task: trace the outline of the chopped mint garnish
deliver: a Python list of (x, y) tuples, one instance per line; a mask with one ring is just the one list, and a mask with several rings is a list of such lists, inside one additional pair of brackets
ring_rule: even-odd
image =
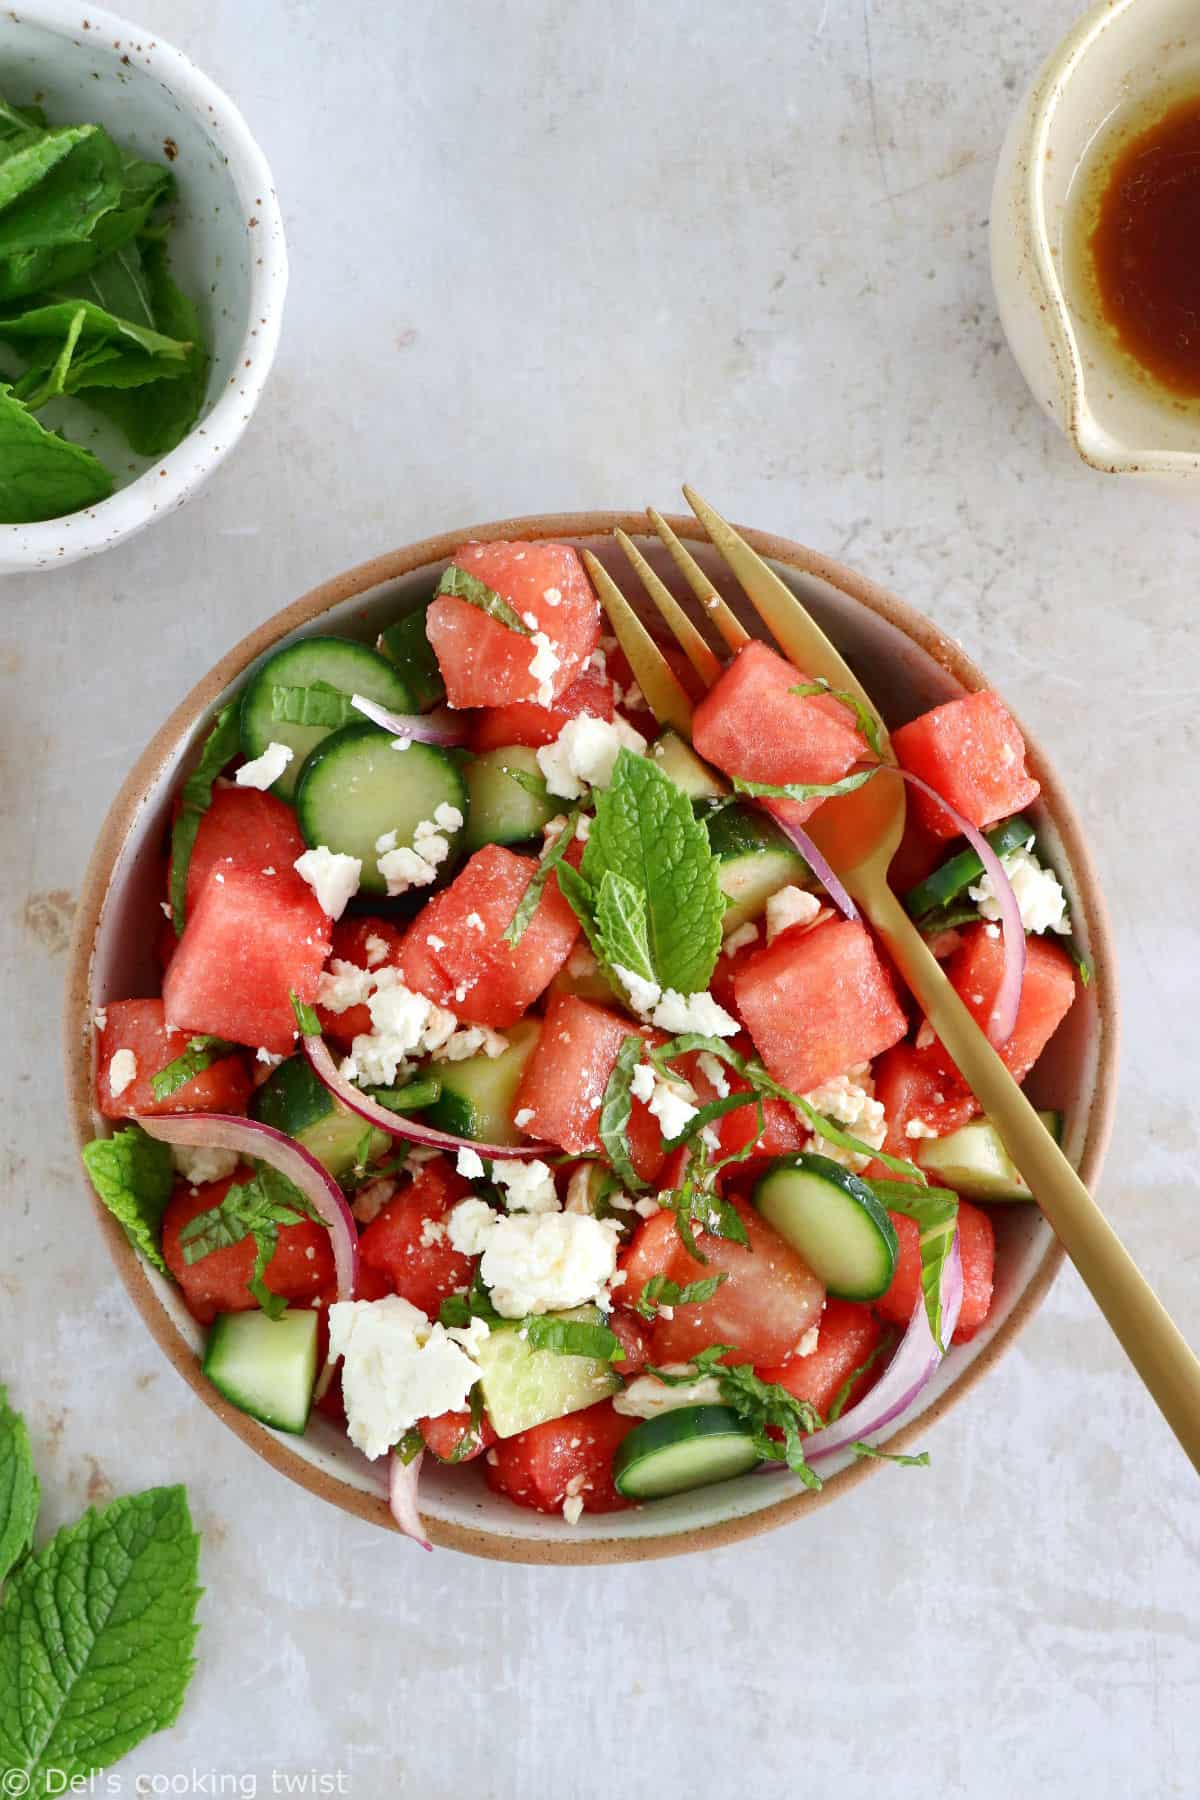
[(618, 1178), (629, 1192), (643, 1191), (647, 1184), (637, 1173), (629, 1154), (627, 1133), (632, 1111), (631, 1083), (634, 1071), (641, 1061), (646, 1046), (645, 1040), (636, 1033), (631, 1033), (624, 1038), (606, 1085), (601, 1105), (598, 1130), (601, 1143)]
[(756, 797), (777, 797), (803, 802), (816, 798), (835, 797), (858, 789), (875, 776), (883, 765), (875, 764), (864, 770), (853, 771), (840, 779), (829, 783), (805, 783), (771, 784), (733, 777), (733, 785), (736, 792)]
[(236, 701), (227, 704), (218, 714), (202, 748), (197, 766), (184, 782), (181, 792), (181, 803), (172, 828), (170, 872), (170, 902), (176, 935), (182, 936), (186, 921), (186, 897), (190, 861), (200, 823), (211, 803), (214, 780), (240, 748), (239, 706)]
[(941, 1285), (943, 1271), (957, 1231), (958, 1195), (947, 1189), (915, 1186), (912, 1182), (879, 1180), (869, 1183), (881, 1203), (918, 1223), (921, 1264), (921, 1282), (929, 1325), (936, 1344), (945, 1350), (942, 1337)]
[(190, 1081), (237, 1048), (235, 1044), (221, 1038), (209, 1035), (196, 1035), (189, 1040), (186, 1050), (152, 1077), (151, 1086), (155, 1100), (160, 1102), (169, 1098)]
[(434, 595), (450, 595), (460, 599), (477, 608), (512, 631), (527, 638), (531, 636), (531, 630), (505, 600), (476, 576), (452, 564), (444, 571)]
[(218, 1205), (194, 1216), (180, 1231), (179, 1238), (185, 1260), (190, 1266), (212, 1253), (241, 1243), (252, 1236), (256, 1253), (253, 1271), (247, 1287), (264, 1312), (276, 1319), (286, 1310), (286, 1301), (267, 1287), (264, 1275), (277, 1247), (279, 1226), (297, 1224), (306, 1219), (321, 1223), (313, 1207), (294, 1184), (268, 1165), (260, 1164), (251, 1182), (232, 1185)]
[(95, 1139), (84, 1148), (81, 1157), (97, 1195), (123, 1226), (142, 1255), (164, 1274), (168, 1273), (160, 1248), (161, 1221), (175, 1183), (174, 1166), (168, 1145), (148, 1136), (137, 1124), (119, 1130), (109, 1139)]
[(329, 683), (319, 680), (308, 686), (292, 686), (273, 684), (270, 690), (270, 714), (272, 721), (335, 729), (360, 719), (362, 715), (353, 706), (351, 697)]
[(834, 688), (825, 678), (818, 678), (810, 682), (799, 684), (789, 689), (790, 693), (802, 697), (817, 695), (825, 695), (838, 701), (854, 713), (858, 729), (877, 758), (883, 760), (883, 752), (880, 723), (874, 711), (849, 691)]
[(662, 1305), (672, 1306), (702, 1304), (712, 1298), (721, 1284), (727, 1279), (727, 1272), (723, 1272), (682, 1285), (661, 1274), (653, 1276), (647, 1281), (634, 1308), (637, 1313), (650, 1321)]
[(514, 949), (522, 938), (538, 907), (545, 887), (554, 869), (563, 867), (562, 860), (571, 844), (579, 817), (579, 809), (575, 807), (567, 817), (566, 822), (558, 834), (544, 850), (540, 862), (522, 896), (512, 918), (503, 935), (503, 940)]
[(850, 1447), (857, 1458), (887, 1461), (898, 1466), (927, 1467), (931, 1465), (930, 1452), (909, 1455), (882, 1451), (862, 1441), (855, 1441)]
[(321, 1026), (319, 1016), (313, 1007), (299, 999), (294, 991), (289, 991), (289, 997), (300, 1034), (306, 1037), (321, 1035)]

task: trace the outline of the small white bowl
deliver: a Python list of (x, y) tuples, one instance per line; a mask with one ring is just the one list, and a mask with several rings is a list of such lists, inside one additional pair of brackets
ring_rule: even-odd
[(992, 275), (1000, 317), (1012, 351), (1034, 395), (1089, 465), (1106, 473), (1135, 475), (1161, 483), (1192, 484), (1200, 474), (1200, 424), (1195, 407), (1175, 407), (1119, 353), (1074, 289), (1070, 274), (1070, 229), (1095, 156), (1125, 125), (1149, 122), (1155, 108), (1200, 87), (1200, 33), (1196, 0), (1101, 0), (1076, 25), (1039, 70), (1010, 125), (999, 160), (993, 193), (990, 224)]
[(198, 423), (174, 451), (158, 459), (136, 458), (117, 431), (102, 429), (86, 440), (124, 486), (100, 504), (49, 522), (0, 526), (0, 572), (32, 571), (81, 559), (127, 538), (186, 502), (239, 439), (257, 403), (276, 351), (287, 281), (287, 262), (282, 219), (267, 163), (235, 106), (186, 56), (149, 32), (80, 1), (36, 0), (0, 15), (0, 58), (5, 96), (19, 104), (37, 98), (54, 123), (100, 123), (121, 147), (174, 167), (178, 189), (170, 249), (172, 275), (200, 311), (211, 356), (208, 395)]

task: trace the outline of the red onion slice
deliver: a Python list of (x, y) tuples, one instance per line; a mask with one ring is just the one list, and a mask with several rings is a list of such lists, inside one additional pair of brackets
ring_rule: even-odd
[(502, 1146), (479, 1142), (439, 1130), (384, 1108), (341, 1075), (324, 1040), (315, 1036), (307, 1036), (302, 1039), (304, 1051), (316, 1076), (348, 1109), (379, 1129), (403, 1140), (446, 1150), (470, 1149), (489, 1159), (524, 1159), (538, 1157), (554, 1146), (536, 1143), (513, 1146)]
[(443, 709), (422, 715), (403, 715), (395, 713), (360, 695), (351, 695), (351, 705), (375, 724), (397, 736), (445, 747), (461, 746), (467, 742), (468, 733), (464, 722)]
[(857, 907), (841, 881), (807, 832), (800, 826), (790, 822), (786, 816), (787, 803), (779, 804), (768, 799), (760, 802), (762, 809), (770, 815), (774, 822), (799, 852), (847, 919), (855, 922), (860, 916)]
[(390, 1456), (389, 1479), (389, 1504), (394, 1520), (402, 1533), (411, 1538), (427, 1551), (432, 1551), (433, 1546), (426, 1536), (420, 1515), (417, 1500), (419, 1476), (424, 1457), (423, 1449), (407, 1464), (394, 1449)]
[(1019, 1009), (1026, 959), (1025, 930), (1015, 892), (999, 858), (980, 830), (929, 784), (906, 769), (896, 767), (895, 772), (941, 806), (948, 814), (979, 857), (991, 881), (1001, 916), (1005, 967), (987, 1027), (987, 1034), (993, 1045), (1002, 1045), (1011, 1038)]
[(355, 1222), (342, 1190), (322, 1165), (299, 1143), (273, 1127), (240, 1116), (198, 1113), (138, 1117), (138, 1122), (147, 1134), (165, 1143), (197, 1148), (220, 1148), (266, 1163), (292, 1182), (312, 1205), (330, 1232), (339, 1301), (354, 1298), (358, 1266), (358, 1236)]

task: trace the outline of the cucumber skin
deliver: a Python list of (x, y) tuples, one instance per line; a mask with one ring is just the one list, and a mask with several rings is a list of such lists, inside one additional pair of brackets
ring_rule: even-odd
[[(904, 896), (904, 907), (914, 919), (920, 919), (955, 900), (983, 874), (983, 865), (976, 852), (968, 846), (942, 864)], [(1035, 834), (1032, 824), (1020, 814), (984, 831), (985, 840), (1000, 857), (1025, 843)]]
[[(845, 1167), (815, 1152), (805, 1151), (784, 1155), (773, 1160), (756, 1181), (753, 1192), (753, 1204), (762, 1217), (808, 1264), (833, 1297), (859, 1302), (869, 1302), (880, 1298), (891, 1284), (899, 1252), (898, 1237), (887, 1210), (864, 1181)], [(886, 1259), (886, 1269), (881, 1267), (879, 1282), (855, 1285), (853, 1291), (833, 1284), (822, 1271), (808, 1247), (790, 1234), (780, 1222), (775, 1209), (764, 1208), (760, 1197), (772, 1181), (793, 1174), (822, 1180), (839, 1189), (849, 1203), (859, 1207), (877, 1235)]]
[[(270, 720), (264, 691), (276, 678), (287, 675), (289, 663), (328, 646), (331, 660), (338, 660), (349, 650), (359, 664), (354, 692), (360, 692), (401, 714), (415, 711), (414, 697), (394, 665), (367, 644), (326, 634), (316, 634), (271, 652), (251, 675), (242, 694), (239, 711), (239, 726), (242, 748), (249, 760), (261, 755), (272, 740), (290, 742), (291, 727)], [(304, 744), (270, 790), (280, 798), (291, 801), (295, 793), (304, 761), (324, 738), (320, 734)], [(347, 692), (336, 680), (329, 684)], [(313, 732), (319, 728), (301, 728)]]
[[(751, 1439), (734, 1411), (726, 1406), (701, 1404), (672, 1410), (638, 1424), (621, 1443), (613, 1460), (613, 1480), (618, 1492), (630, 1499), (664, 1498), (751, 1471), (761, 1460)], [(718, 1474), (666, 1488), (647, 1486), (638, 1478), (639, 1469), (645, 1473), (647, 1465), (692, 1446), (702, 1448), (707, 1440), (726, 1445), (745, 1445), (745, 1457), (734, 1459), (740, 1466), (722, 1468)]]
[(464, 771), (470, 802), (463, 845), (468, 854), (489, 844), (519, 844), (540, 838), (544, 827), (559, 809), (552, 799), (541, 800), (530, 794), (505, 773), (506, 766), (534, 776), (541, 776), (534, 749), (526, 746), (509, 746), (478, 753), (466, 763)]
[(318, 1080), (303, 1055), (295, 1055), (279, 1065), (251, 1098), (250, 1115), (295, 1139), (321, 1162), (336, 1180), (353, 1166), (364, 1133), (371, 1132), (368, 1161), (382, 1155), (390, 1146), (391, 1140), (385, 1133), (368, 1125), (340, 1104)]

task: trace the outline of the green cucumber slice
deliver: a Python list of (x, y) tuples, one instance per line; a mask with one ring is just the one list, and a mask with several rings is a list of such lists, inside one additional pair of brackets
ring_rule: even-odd
[(720, 1405), (696, 1405), (672, 1410), (638, 1424), (620, 1444), (613, 1462), (614, 1485), (624, 1497), (637, 1500), (657, 1499), (734, 1478), (750, 1471), (762, 1460), (749, 1433), (731, 1409)]
[(361, 717), (349, 704), (356, 693), (400, 714), (416, 712), (415, 696), (394, 665), (370, 647), (348, 639), (314, 635), (275, 652), (251, 675), (243, 695), (240, 714), (241, 747), (248, 759), (258, 758), (273, 741), (293, 748), (293, 759), (271, 790), (287, 800), (295, 793), (303, 763), (313, 749), (332, 732)]
[[(543, 827), (561, 810), (561, 804), (547, 795), (535, 750), (525, 746), (511, 746), (483, 752), (471, 758), (463, 768), (471, 803), (464, 845), (468, 853), (492, 843), (505, 845), (524, 842), (542, 836)], [(532, 792), (508, 771), (540, 784), (541, 793)]]
[(813, 878), (807, 864), (768, 817), (738, 804), (715, 809), (706, 822), (711, 850), (720, 863), (719, 881), (727, 902), (722, 924), (726, 936), (763, 912), (768, 897), (785, 885), (813, 886)]
[[(923, 881), (905, 894), (904, 905), (912, 918), (921, 919), (956, 899), (983, 874), (983, 864), (975, 851), (969, 846), (950, 858)], [(983, 836), (999, 857), (1025, 845), (1034, 835), (1034, 827), (1026, 817), (1016, 815), (987, 830)]]
[[(609, 1364), (589, 1357), (564, 1355), (551, 1350), (533, 1350), (520, 1333), (518, 1320), (509, 1325), (494, 1326), (477, 1353), (486, 1412), (498, 1436), (505, 1439), (533, 1426), (586, 1408), (618, 1391), (622, 1383)], [(585, 1306), (551, 1316), (593, 1324), (605, 1322), (598, 1308)]]
[(251, 1116), (297, 1140), (337, 1179), (346, 1174), (361, 1161), (369, 1162), (383, 1156), (391, 1144), (390, 1136), (370, 1126), (338, 1101), (321, 1083), (302, 1054), (283, 1061), (253, 1095), (250, 1106)]
[(649, 753), (664, 774), (693, 801), (719, 799), (729, 793), (728, 784), (718, 772), (700, 758), (678, 733), (668, 727), (651, 746)]
[(881, 1296), (891, 1283), (898, 1252), (897, 1235), (888, 1213), (862, 1179), (831, 1159), (809, 1151), (776, 1158), (757, 1182), (752, 1199), (758, 1211), (804, 1259), (832, 1296), (866, 1302)]
[(426, 713), (445, 699), (445, 686), (435, 654), (426, 634), (427, 600), (385, 629), (377, 640), (377, 651), (396, 666), (402, 678), (411, 690), (416, 710)]
[(516, 1097), (523, 1075), (540, 1035), (541, 1025), (537, 1019), (525, 1019), (507, 1030), (508, 1048), (494, 1058), (481, 1053), (458, 1062), (441, 1061), (436, 1064), (441, 1092), (424, 1114), (424, 1122), (436, 1128), (475, 1141), (507, 1146), (527, 1140), (513, 1123)]
[(311, 1308), (288, 1309), (277, 1320), (258, 1310), (218, 1315), (211, 1328), (201, 1369), (217, 1390), (239, 1410), (278, 1430), (302, 1435), (306, 1428), (316, 1376), (319, 1315)]
[[(465, 819), (470, 803), (458, 761), (438, 747), (415, 741), (404, 751), (395, 750), (391, 734), (364, 720), (326, 735), (306, 759), (294, 794), (297, 814), (306, 842), (361, 859), (360, 892), (386, 893), (387, 883), (378, 870), (377, 839), (394, 830), (398, 847), (410, 846), (418, 823), (433, 820), (436, 808), (444, 802), (458, 809)], [(451, 868), (463, 837), (462, 830), (445, 835), (451, 852), (439, 873)]]
[[(976, 1119), (940, 1139), (920, 1141), (915, 1151), (915, 1161), (935, 1182), (953, 1189), (967, 1198), (989, 1202), (1018, 1202), (1033, 1199), (1029, 1188), (1010, 1157), (994, 1124), (989, 1119)], [(1061, 1142), (1062, 1114), (1042, 1110), (1038, 1115), (1057, 1142)]]

